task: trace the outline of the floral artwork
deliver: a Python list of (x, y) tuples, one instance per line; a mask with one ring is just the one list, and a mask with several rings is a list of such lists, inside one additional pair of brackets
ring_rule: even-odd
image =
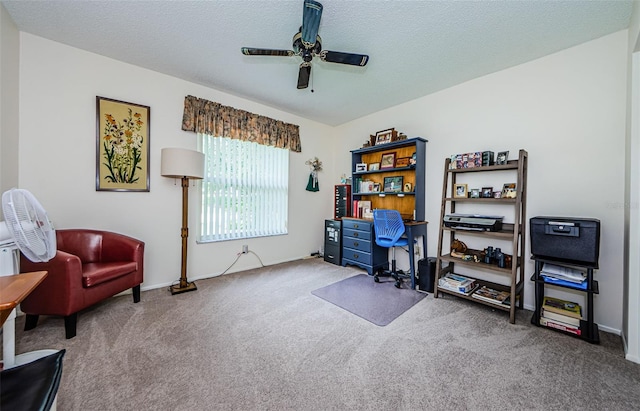
[(149, 107), (98, 97), (97, 98), (98, 141), (96, 190), (131, 191), (149, 191), (148, 154), (149, 140)]

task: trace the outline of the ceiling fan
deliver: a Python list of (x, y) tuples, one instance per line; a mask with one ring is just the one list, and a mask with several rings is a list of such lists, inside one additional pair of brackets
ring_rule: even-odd
[(318, 31), (323, 8), (322, 4), (316, 1), (310, 0), (304, 0), (303, 17), (303, 21), (299, 31), (293, 38), (293, 50), (262, 49), (256, 48), (242, 47), (242, 52), (244, 55), (257, 56), (301, 56), (303, 61), (300, 65), (297, 86), (298, 89), (303, 89), (308, 87), (311, 70), (311, 62), (313, 58), (317, 56), (323, 61), (358, 66), (365, 66), (369, 59), (368, 55), (322, 50), (321, 41)]

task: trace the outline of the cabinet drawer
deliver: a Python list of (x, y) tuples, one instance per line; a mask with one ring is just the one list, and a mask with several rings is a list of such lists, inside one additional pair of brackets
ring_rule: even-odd
[(364, 240), (360, 238), (349, 237), (345, 237), (343, 241), (344, 247), (369, 252), (371, 251), (371, 242), (367, 240)]
[(343, 228), (347, 228), (357, 230), (367, 231), (371, 231), (372, 227), (372, 223), (370, 222), (359, 220), (355, 220), (346, 219), (342, 220)]
[(343, 258), (346, 259), (366, 264), (371, 265), (371, 253), (365, 252), (359, 250), (348, 248), (343, 248)]
[(369, 231), (362, 231), (348, 228), (344, 228), (343, 232), (345, 241), (346, 241), (347, 237), (369, 241), (371, 240), (371, 232)]
[(341, 248), (337, 246), (325, 246), (324, 255), (324, 261), (339, 265), (341, 262)]

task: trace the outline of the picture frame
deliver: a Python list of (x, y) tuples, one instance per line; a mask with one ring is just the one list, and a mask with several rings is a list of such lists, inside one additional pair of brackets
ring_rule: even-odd
[(480, 189), (476, 188), (472, 189), (470, 189), (469, 194), (469, 198), (480, 198)]
[(375, 145), (379, 145), (388, 143), (392, 142), (397, 134), (394, 128), (384, 130), (380, 131), (378, 131), (375, 136), (376, 137), (375, 144)]
[(365, 163), (356, 163), (355, 168), (355, 172), (363, 172), (367, 171), (368, 167), (369, 166)]
[(500, 191), (494, 191), (493, 194), (493, 198), (497, 198), (497, 199), (501, 198), (502, 192)]
[(400, 157), (396, 159), (395, 163), (395, 167), (398, 168), (409, 167), (410, 165), (410, 163), (411, 157)]
[(516, 187), (516, 183), (505, 183), (501, 192), (501, 198), (516, 198), (517, 194)]
[(498, 152), (495, 162), (496, 165), (503, 165), (507, 164), (509, 153), (509, 151), (501, 151), (503, 152)]
[(492, 198), (493, 196), (493, 187), (484, 187), (482, 188), (481, 197), (484, 198)]
[(403, 177), (401, 176), (393, 176), (391, 177), (384, 177), (384, 181), (383, 190), (385, 192), (401, 192), (403, 188)]
[(411, 167), (415, 167), (415, 166), (417, 162), (417, 156), (416, 152), (413, 152), (409, 163)]
[(375, 183), (373, 184), (373, 188), (372, 192), (376, 192), (376, 193), (380, 192), (381, 186), (381, 184), (379, 183)]
[(134, 103), (96, 96), (96, 191), (149, 192), (150, 188), (150, 107)]
[(371, 171), (378, 171), (380, 168), (380, 163), (370, 163), (368, 166), (368, 170)]
[(466, 184), (461, 184), (455, 183), (453, 189), (453, 197), (456, 198), (467, 198), (468, 196), (468, 185)]
[(405, 182), (403, 186), (403, 192), (412, 192), (413, 190), (412, 183), (408, 182)]
[(391, 153), (386, 153), (381, 155), (380, 169), (385, 169), (394, 168), (395, 166), (395, 161), (396, 153), (394, 152), (389, 152)]

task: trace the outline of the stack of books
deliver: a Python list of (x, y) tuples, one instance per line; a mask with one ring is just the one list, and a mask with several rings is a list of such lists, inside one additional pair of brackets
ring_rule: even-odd
[(444, 276), (438, 280), (439, 287), (452, 291), (468, 295), (470, 293), (477, 287), (476, 280), (472, 278), (465, 277), (457, 274), (452, 273), (448, 273)]
[(540, 324), (547, 327), (558, 329), (577, 335), (581, 335), (580, 323), (581, 317), (581, 306), (576, 303), (560, 299), (545, 296), (543, 299), (543, 304), (541, 308)]
[(506, 305), (510, 304), (510, 293), (506, 291), (502, 291), (493, 289), (486, 286), (483, 286), (473, 293), (472, 297), (477, 299), (499, 305), (507, 304)]
[(586, 289), (587, 285), (586, 276), (584, 272), (572, 268), (545, 263), (540, 273), (545, 282), (553, 284), (557, 284), (579, 289)]

